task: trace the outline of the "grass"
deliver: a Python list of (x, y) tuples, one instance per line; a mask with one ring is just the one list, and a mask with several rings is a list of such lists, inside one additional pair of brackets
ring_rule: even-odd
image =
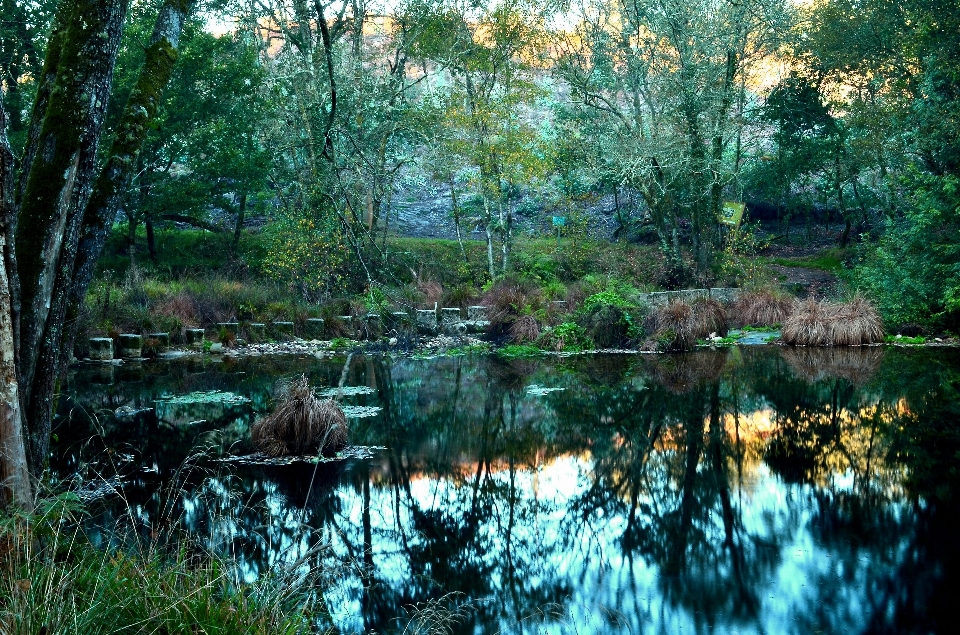
[(694, 350), (699, 340), (703, 340), (712, 334), (724, 337), (728, 331), (724, 309), (716, 300), (707, 299), (689, 303), (675, 300), (656, 309), (649, 318), (650, 330), (654, 335), (643, 348), (655, 348), (661, 350)]
[(496, 354), (501, 357), (508, 359), (512, 359), (536, 357), (543, 355), (544, 351), (536, 345), (523, 344), (525, 345), (509, 345), (497, 349)]
[(846, 268), (843, 263), (847, 256), (847, 249), (831, 248), (825, 249), (810, 256), (794, 258), (770, 258), (766, 260), (771, 264), (789, 267), (799, 267), (824, 271), (839, 275), (844, 272)]
[(75, 635), (110, 635), (116, 633), (208, 633), (264, 635), (312, 632), (303, 586), (307, 579), (287, 580), (266, 576), (255, 584), (243, 584), (233, 562), (206, 553), (200, 546), (182, 540), (169, 550), (148, 544), (125, 549), (97, 549), (78, 528), (84, 509), (73, 494), (41, 500), (36, 514), (11, 513), (0, 517), (0, 632), (4, 635), (33, 635), (40, 633)]
[(854, 346), (874, 343), (883, 341), (884, 335), (882, 320), (873, 305), (860, 296), (851, 301), (844, 303), (835, 303), (810, 299), (796, 303), (783, 325), (781, 337), (784, 342), (791, 345), (814, 346)]
[(311, 455), (320, 453), (330, 457), (346, 447), (348, 436), (347, 419), (339, 405), (333, 399), (319, 399), (303, 374), (287, 385), (273, 412), (255, 422), (251, 427), (251, 437), (255, 448), (270, 457)]
[(921, 345), (927, 342), (927, 338), (923, 336), (917, 336), (913, 337), (900, 335), (888, 335), (883, 339), (887, 343), (906, 345)]

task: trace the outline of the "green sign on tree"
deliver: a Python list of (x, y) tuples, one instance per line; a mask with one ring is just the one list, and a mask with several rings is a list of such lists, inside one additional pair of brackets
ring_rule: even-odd
[(745, 204), (727, 201), (723, 203), (720, 215), (720, 223), (733, 227), (737, 227), (741, 222), (745, 209)]

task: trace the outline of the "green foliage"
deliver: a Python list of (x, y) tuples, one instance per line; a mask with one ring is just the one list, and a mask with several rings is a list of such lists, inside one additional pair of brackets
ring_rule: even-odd
[(564, 322), (543, 332), (538, 342), (539, 347), (560, 352), (576, 352), (593, 348), (593, 343), (588, 336), (585, 328), (573, 322)]
[(913, 337), (900, 335), (887, 335), (883, 340), (887, 343), (906, 345), (919, 345), (924, 344), (927, 340), (927, 338), (923, 336), (917, 336)]
[(951, 175), (939, 176), (915, 173), (911, 182), (912, 190), (909, 207), (902, 216), (887, 223), (885, 233), (875, 245), (864, 245), (862, 259), (855, 271), (855, 278), (875, 301), (886, 322), (896, 324), (913, 322), (952, 325), (960, 314), (960, 235), (960, 178)]
[(543, 350), (537, 346), (524, 344), (522, 345), (510, 345), (498, 348), (495, 352), (498, 356), (509, 359), (536, 357), (543, 355)]
[(0, 583), (0, 626), (7, 632), (106, 635), (125, 632), (199, 632), (231, 634), (288, 634), (309, 632), (309, 594), (303, 592), (304, 579), (286, 581), (268, 574), (252, 585), (240, 582), (236, 564), (188, 547), (186, 542), (164, 550), (156, 545), (128, 551), (95, 549), (78, 527), (78, 519), (85, 511), (73, 494), (40, 501), (38, 513), (0, 517)]
[(342, 226), (332, 215), (323, 213), (311, 214), (298, 212), (282, 214), (266, 227), (263, 233), (266, 254), (262, 265), (266, 274), (309, 302), (328, 298), (345, 290), (348, 281), (350, 258)]

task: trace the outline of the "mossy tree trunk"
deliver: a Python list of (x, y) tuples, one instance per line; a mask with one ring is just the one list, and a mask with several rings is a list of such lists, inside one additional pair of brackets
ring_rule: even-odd
[(24, 410), (29, 426), (29, 453), (31, 472), (38, 475), (46, 462), (50, 431), (50, 416), (59, 377), (49, 371), (57, 365), (83, 212), (91, 194), (99, 142), (112, 84), (113, 70), (127, 7), (127, 0), (75, 0), (65, 6), (70, 16), (60, 22), (66, 26), (60, 50), (44, 66), (56, 75), (36, 141), (37, 147), (19, 206), (16, 239), (17, 266), (20, 279), (20, 346), (18, 358), (21, 386), (25, 391)]
[[(161, 8), (143, 69), (125, 109), (105, 165), (98, 178), (96, 160), (128, 0), (62, 0), (54, 26), (27, 137), (19, 188), (14, 194), (12, 164), (4, 153), (4, 222), (0, 227), (0, 239), (14, 240), (15, 250), (0, 241), (5, 257), (0, 277), (0, 344), (5, 387), (0, 395), (0, 448), (4, 452), (0, 470), (26, 469), (36, 477), (44, 470), (48, 456), (54, 400), (72, 348), (76, 321), (110, 226), (133, 178), (138, 154), (170, 76), (185, 18), (194, 5), (193, 0), (167, 0)], [(0, 497), (19, 499), (29, 496), (30, 479), (0, 477)], [(15, 460), (17, 444), (26, 460)]]
[(57, 282), (58, 297), (62, 297), (62, 306), (57, 316), (61, 323), (58, 330), (42, 342), (41, 367), (31, 389), (30, 406), (27, 413), (31, 426), (31, 461), (42, 461), (48, 452), (53, 406), (54, 390), (68, 364), (76, 335), (76, 326), (97, 261), (102, 253), (113, 220), (131, 185), (136, 170), (137, 160), (151, 122), (157, 113), (163, 92), (169, 81), (177, 55), (179, 40), (186, 19), (194, 4), (192, 0), (166, 0), (160, 9), (137, 83), (128, 100), (109, 152), (109, 158), (101, 171), (82, 214), (82, 219), (72, 248), (75, 254), (70, 267)]
[(11, 288), (10, 281), (16, 278), (15, 256), (12, 247), (12, 231), (15, 219), (14, 190), (14, 159), (6, 135), (6, 115), (0, 98), (0, 378), (2, 382), (0, 386), (0, 505), (11, 503), (30, 510), (33, 502), (32, 489), (26, 455), (22, 423), (14, 328), (14, 315), (12, 308), (15, 304), (15, 294)]

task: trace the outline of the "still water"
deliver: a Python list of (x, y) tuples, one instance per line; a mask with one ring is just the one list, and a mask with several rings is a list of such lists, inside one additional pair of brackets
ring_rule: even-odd
[[(323, 624), (344, 633), (397, 632), (409, 606), (439, 598), (465, 606), (457, 633), (923, 633), (952, 631), (960, 557), (960, 353), (950, 350), (877, 348), (830, 350), (749, 347), (678, 355), (600, 356), (507, 361), (487, 356), (414, 360), (364, 356), (175, 361), (124, 367), (82, 367), (72, 372), (55, 431), (54, 474), (88, 489), (121, 476), (121, 494), (96, 504), (89, 525), (93, 540), (105, 543), (132, 529), (145, 539), (184, 528), (208, 548), (237, 556), (247, 580), (285, 567), (324, 566)], [(248, 454), (250, 422), (268, 409), (277, 380), (305, 372), (315, 386), (353, 386), (341, 400), (362, 416), (350, 419), (352, 444), (385, 447), (369, 459), (326, 464), (260, 467), (217, 461), (219, 457)]]

